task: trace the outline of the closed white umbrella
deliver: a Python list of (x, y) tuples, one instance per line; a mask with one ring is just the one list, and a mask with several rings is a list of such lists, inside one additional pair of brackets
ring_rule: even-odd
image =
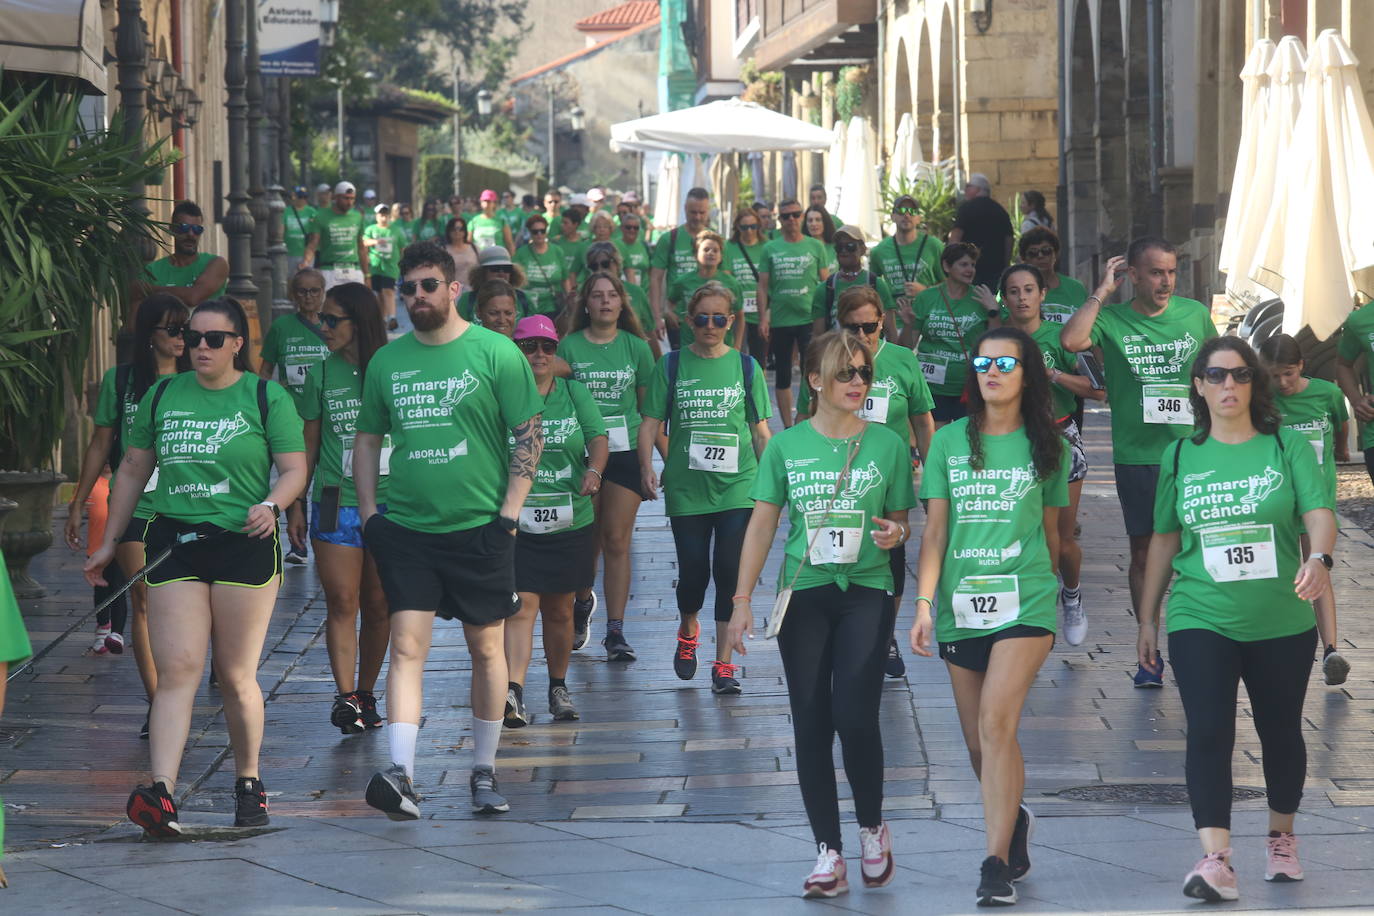
[(616, 152), (660, 150), (704, 154), (774, 150), (824, 151), (829, 148), (832, 137), (829, 131), (809, 123), (739, 99), (727, 99), (611, 125), (610, 148)]
[(1267, 69), (1275, 53), (1275, 44), (1267, 39), (1262, 39), (1254, 45), (1240, 74), (1243, 86), (1242, 127), (1223, 239), (1218, 259), (1218, 271), (1232, 273), (1247, 217), (1261, 221), (1266, 214), (1267, 199), (1253, 193), (1255, 174), (1261, 154), (1272, 156), (1272, 151), (1262, 149), (1260, 144), (1270, 87)]
[(825, 170), (827, 201), (832, 213), (837, 213), (841, 204), (843, 193), (842, 183), (847, 142), (847, 125), (840, 119), (834, 123), (832, 142), (825, 160)]
[(1291, 334), (1308, 325), (1320, 340), (1337, 331), (1352, 309), (1356, 292), (1355, 272), (1374, 266), (1374, 215), (1369, 204), (1374, 197), (1374, 132), (1357, 71), (1358, 60), (1336, 30), (1323, 31), (1308, 61), (1305, 98), (1286, 163), (1284, 195), (1286, 199), (1285, 220), (1279, 235), (1278, 254), (1255, 262), (1256, 279), (1279, 292), (1284, 302), (1284, 331)]
[(875, 150), (870, 140), (868, 127), (863, 117), (855, 116), (849, 122), (840, 207), (837, 213), (842, 223), (856, 226), (863, 230), (868, 239), (879, 239), (881, 230), (878, 212), (878, 187)]
[(653, 218), (653, 225), (658, 229), (667, 229), (675, 226), (682, 222), (683, 193), (681, 182), (681, 157), (671, 154), (665, 154), (659, 168)]
[(909, 179), (911, 170), (923, 158), (915, 128), (914, 120), (909, 111), (902, 115), (896, 131), (892, 153), (889, 161), (888, 176), (888, 187), (895, 192), (903, 181)]
[(723, 234), (728, 235), (733, 222), (739, 190), (739, 172), (736, 166), (735, 154), (718, 154), (713, 157), (710, 169), (712, 196), (718, 208), (718, 224)]

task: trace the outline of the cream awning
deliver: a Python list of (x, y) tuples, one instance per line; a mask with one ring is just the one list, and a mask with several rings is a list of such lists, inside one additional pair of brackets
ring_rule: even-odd
[(0, 0), (0, 65), (5, 71), (70, 77), (81, 81), (87, 91), (104, 94), (107, 78), (104, 62), (103, 24), (98, 0)]

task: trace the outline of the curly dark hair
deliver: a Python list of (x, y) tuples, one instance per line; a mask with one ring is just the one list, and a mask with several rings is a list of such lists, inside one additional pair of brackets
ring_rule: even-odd
[[(1258, 432), (1268, 435), (1277, 434), (1281, 421), (1281, 415), (1275, 403), (1269, 374), (1250, 345), (1240, 338), (1232, 336), (1219, 336), (1204, 342), (1189, 372), (1192, 379), (1201, 380), (1213, 354), (1225, 350), (1238, 354), (1253, 372), (1250, 388), (1250, 415), (1252, 423)], [(1195, 420), (1195, 430), (1191, 437), (1194, 443), (1201, 444), (1210, 436), (1211, 416), (1206, 400), (1195, 383), (1190, 387), (1189, 398)]]
[(399, 276), (403, 279), (407, 273), (421, 267), (434, 267), (442, 273), (446, 282), (451, 283), (456, 279), (456, 266), (452, 257), (442, 245), (431, 240), (425, 240), (412, 243), (403, 250), (398, 267)]
[[(1059, 470), (1063, 457), (1064, 434), (1056, 423), (1052, 411), (1052, 396), (1048, 373), (1044, 371), (1043, 355), (1037, 343), (1028, 334), (1014, 327), (998, 327), (980, 335), (970, 353), (976, 356), (985, 342), (993, 340), (1008, 340), (1017, 343), (1022, 371), (1022, 385), (1020, 409), (1025, 433), (1030, 442), (1037, 481), (1047, 480)], [(965, 398), (967, 402), (967, 437), (971, 454), (971, 465), (974, 470), (982, 470), (984, 462), (982, 428), (986, 412), (986, 404), (975, 372), (970, 367), (965, 384)]]

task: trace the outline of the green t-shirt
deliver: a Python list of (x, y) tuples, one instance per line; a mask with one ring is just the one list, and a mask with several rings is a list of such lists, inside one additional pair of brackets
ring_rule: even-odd
[(771, 327), (791, 327), (810, 323), (812, 296), (815, 288), (821, 281), (820, 273), (827, 263), (827, 248), (816, 239), (804, 236), (794, 243), (779, 239), (765, 243), (762, 260), (758, 265), (760, 273), (769, 275), (768, 300)]
[(1325, 380), (1309, 378), (1307, 386), (1301, 393), (1285, 396), (1275, 391), (1275, 402), (1281, 414), (1283, 426), (1296, 432), (1310, 442), (1317, 456), (1318, 463), (1333, 500), (1337, 481), (1335, 454), (1335, 437), (1341, 425), (1349, 421), (1349, 416), (1344, 396), (1338, 386)]
[(275, 368), (275, 377), (291, 394), (294, 400), (299, 404), (308, 370), (323, 361), (329, 354), (328, 348), (319, 334), (297, 312), (275, 319), (264, 338), (260, 354), (262, 360), (273, 364)]
[(669, 449), (663, 476), (667, 516), (695, 515), (753, 506), (749, 493), (758, 466), (743, 397), (752, 397), (760, 421), (771, 416), (764, 371), (755, 363), (751, 392), (745, 393), (740, 352), (728, 348), (721, 357), (705, 359), (685, 347), (680, 352), (672, 415), (668, 417), (666, 354), (651, 373), (641, 413), (646, 417), (669, 421)]
[(416, 222), (415, 220), (407, 221), (392, 219), (391, 226), (396, 234), (396, 244), (402, 249), (412, 243), (415, 239), (414, 233)]
[(435, 219), (430, 220), (416, 219), (410, 225), (410, 234), (413, 241), (422, 241), (434, 239), (438, 239), (442, 241), (447, 220)]
[(665, 270), (665, 287), (679, 276), (695, 272), (698, 267), (695, 254), (695, 241), (693, 235), (685, 225), (663, 233), (654, 246), (651, 261), (651, 267)]
[(596, 437), (608, 435), (605, 423), (590, 393), (579, 381), (555, 378), (550, 393), (542, 398), (542, 421), (544, 444), (534, 483), (522, 509), (519, 521), (521, 531), (531, 534), (544, 534), (583, 528), (595, 522), (591, 498), (580, 493), (587, 464), (587, 444)]
[(510, 229), (513, 237), (519, 235), (523, 228), (526, 215), (524, 211), (518, 207), (504, 208), (498, 210), (497, 215)]
[(647, 290), (652, 256), (650, 248), (641, 235), (634, 243), (628, 243), (619, 237), (612, 240), (621, 258), (623, 267), (627, 276), (633, 271), (637, 281), (631, 284)]
[(1088, 292), (1084, 284), (1073, 278), (1063, 274), (1057, 274), (1060, 285), (1053, 289), (1048, 290), (1041, 310), (1043, 319), (1047, 322), (1063, 325), (1084, 303), (1088, 297)]
[(640, 323), (641, 328), (647, 334), (653, 334), (656, 326), (648, 294), (642, 287), (627, 283), (625, 285), (626, 293), (630, 300), (630, 305)]
[(1092, 344), (1102, 347), (1108, 398), (1112, 413), (1113, 461), (1125, 465), (1157, 465), (1166, 444), (1191, 433), (1194, 421), (1189, 400), (1191, 366), (1203, 342), (1218, 335), (1205, 305), (1194, 300), (1175, 296), (1158, 316), (1146, 317), (1135, 310), (1129, 301), (1102, 308), (1091, 332)]
[[(336, 353), (309, 369), (302, 395), (298, 401), (298, 411), (304, 421), (320, 421), (319, 450), (313, 477), (312, 500), (321, 501), (324, 486), (340, 487), (339, 505), (353, 507), (358, 505), (352, 469), (353, 446), (356, 420), (362, 404), (362, 380), (357, 367), (340, 354)], [(390, 442), (384, 441), (376, 502), (385, 505), (389, 471)]]
[[(8, 575), (0, 575), (0, 663), (13, 664), (23, 661), (32, 655), (32, 648), (14, 592)], [(0, 553), (0, 569), (4, 569), (4, 556)]]
[[(1366, 357), (1365, 371), (1370, 389), (1374, 391), (1374, 309), (1367, 304), (1349, 315), (1343, 327), (1338, 346), (1339, 355), (1353, 363), (1362, 355)], [(1361, 425), (1360, 448), (1365, 449), (1374, 448), (1374, 423)]]
[(785, 588), (801, 563), (806, 564), (797, 576), (795, 588), (803, 589), (835, 584), (844, 591), (852, 584), (893, 592), (889, 553), (872, 543), (873, 518), (916, 505), (907, 441), (877, 423), (866, 427), (844, 489), (834, 492), (846, 460), (851, 441), (830, 439), (817, 432), (808, 419), (772, 437), (764, 451), (751, 494), (753, 499), (788, 508), (789, 525), (777, 587)]
[(284, 242), (287, 248), (288, 256), (295, 259), (300, 259), (304, 253), (305, 244), (310, 224), (316, 213), (316, 208), (308, 205), (299, 209), (288, 206), (283, 213), (282, 218)]
[(854, 278), (847, 280), (834, 273), (824, 282), (817, 286), (812, 296), (811, 305), (812, 320), (827, 318), (827, 329), (834, 330), (837, 326), (838, 299), (848, 289), (855, 286), (871, 286), (877, 293), (885, 312), (894, 312), (895, 305), (892, 289), (882, 276), (872, 271), (860, 270)]
[(471, 238), (479, 251), (488, 247), (505, 245), (505, 236), (506, 222), (498, 216), (488, 217), (483, 214), (478, 214), (469, 220), (468, 227)]
[(396, 279), (399, 274), (398, 268), (400, 251), (404, 246), (401, 235), (394, 226), (382, 227), (374, 223), (366, 228), (363, 233), (364, 238), (378, 240), (376, 245), (368, 249), (371, 275)]
[[(1046, 371), (1052, 375), (1053, 369), (1058, 369), (1063, 375), (1077, 375), (1077, 357), (1062, 346), (1061, 339), (1062, 326), (1044, 319), (1037, 330), (1031, 336), (1040, 347)], [(1051, 388), (1054, 417), (1058, 420), (1075, 413), (1077, 409), (1077, 400), (1074, 394), (1059, 384), (1051, 383)]]
[[(112, 367), (103, 376), (93, 417), (94, 425), (113, 429), (122, 420), (121, 438), (124, 449), (128, 447), (131, 431), (137, 417), (141, 401), (135, 398), (131, 370), (124, 394), (124, 403), (121, 410), (117, 388), (118, 367)], [(155, 510), (151, 500), (158, 483), (158, 469), (155, 467), (135, 508), (134, 517), (141, 519), (151, 518)], [(110, 485), (112, 490), (118, 471), (118, 463), (111, 454), (112, 463)]]
[[(145, 265), (146, 276), (155, 286), (166, 287), (192, 287), (206, 268), (218, 256), (205, 252), (199, 252), (190, 264), (183, 266), (173, 265), (170, 256), (155, 260)], [(227, 288), (227, 278), (225, 283), (213, 294), (212, 298), (223, 296)]]
[(316, 257), (316, 266), (322, 269), (359, 265), (358, 245), (364, 226), (362, 214), (354, 209), (340, 215), (333, 207), (317, 211), (308, 227), (309, 233), (320, 235)]
[(554, 315), (559, 311), (557, 296), (562, 290), (566, 271), (561, 251), (552, 246), (541, 255), (535, 252), (528, 244), (518, 249), (512, 260), (523, 269), (526, 275), (525, 291), (530, 298), (533, 314)]
[[(1155, 532), (1181, 534), (1180, 550), (1173, 559), (1174, 580), (1167, 607), (1167, 632), (1204, 628), (1243, 642), (1290, 636), (1314, 627), (1312, 605), (1299, 599), (1292, 588), (1301, 559), (1299, 535), (1303, 512), (1321, 508), (1334, 510), (1334, 498), (1303, 434), (1282, 428), (1276, 436), (1259, 433), (1242, 444), (1227, 445), (1210, 438), (1198, 446), (1189, 437), (1162, 450), (1154, 513)], [(1176, 474), (1174, 449), (1179, 448)]]
[[(187, 522), (208, 522), (230, 531), (239, 531), (246, 522), (248, 510), (269, 495), (272, 455), (304, 451), (302, 424), (289, 394), (274, 382), (267, 382), (268, 407), (267, 428), (262, 425), (257, 393), (258, 377), (248, 372), (227, 388), (211, 391), (200, 384), (195, 372), (176, 375), (148, 389), (128, 438), (128, 446), (156, 450), (159, 481), (152, 498), (156, 513)], [(150, 404), (160, 388), (164, 389), (154, 417)]]
[(550, 248), (559, 254), (562, 262), (564, 274), (578, 277), (585, 272), (585, 258), (587, 249), (591, 243), (585, 239), (569, 240), (563, 237), (559, 237), (550, 240)]
[(956, 300), (949, 299), (945, 285), (941, 283), (922, 292), (914, 299), (912, 308), (916, 329), (920, 336), (916, 352), (931, 390), (936, 395), (956, 397), (962, 394), (968, 370), (968, 359), (978, 338), (988, 327), (987, 309), (973, 296), (971, 288), (963, 297)]
[[(685, 348), (695, 341), (695, 332), (687, 313), (687, 307), (692, 297), (699, 288), (711, 279), (717, 282), (727, 289), (734, 297), (733, 311), (738, 322), (742, 318), (744, 294), (737, 280), (732, 276), (719, 268), (715, 275), (709, 278), (702, 277), (697, 271), (677, 276), (666, 286), (667, 298), (679, 322), (680, 346)], [(733, 341), (733, 329), (727, 333), (726, 343)]]
[(436, 533), (470, 529), (493, 521), (504, 500), (508, 481), (510, 431), (539, 413), (543, 405), (526, 358), (507, 337), (474, 325), (454, 340), (440, 345), (425, 345), (409, 333), (382, 347), (370, 361), (364, 382), (363, 403), (355, 425), (359, 432), (392, 436), (391, 474), (388, 490), (388, 519), (413, 530)]
[(563, 339), (557, 353), (570, 364), (575, 379), (582, 383), (595, 401), (605, 422), (610, 452), (634, 451), (637, 447), (638, 428), (640, 424), (639, 397), (647, 385), (654, 366), (651, 350), (644, 339), (622, 330), (610, 343), (600, 344), (588, 340), (584, 331), (574, 332)]
[(752, 246), (743, 246), (737, 242), (731, 241), (727, 243), (722, 264), (722, 268), (732, 274), (740, 285), (744, 295), (744, 313), (746, 321), (750, 324), (757, 324), (759, 320), (757, 304), (758, 273), (760, 269), (765, 242), (760, 242)]
[(884, 238), (869, 252), (869, 268), (885, 278), (896, 295), (905, 298), (905, 282), (916, 282), (926, 286), (934, 286), (945, 279), (940, 260), (945, 246), (940, 241), (927, 233), (919, 232), (912, 243), (898, 247), (895, 237)]
[(1056, 631), (1058, 582), (1057, 571), (1052, 568), (1045, 535), (1044, 508), (1068, 505), (1067, 478), (1072, 464), (1065, 440), (1058, 470), (1046, 480), (1037, 480), (1030, 444), (1024, 429), (1002, 435), (982, 435), (983, 469), (974, 471), (967, 433), (968, 418), (962, 418), (939, 429), (933, 438), (920, 489), (920, 498), (949, 500), (948, 543), (937, 588), (936, 605), (936, 638), (943, 643), (981, 636), (1019, 624)]

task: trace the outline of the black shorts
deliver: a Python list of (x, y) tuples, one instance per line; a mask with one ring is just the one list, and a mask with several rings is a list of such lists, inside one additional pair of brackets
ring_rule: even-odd
[(966, 404), (962, 401), (962, 395), (944, 395), (931, 393), (935, 404), (930, 414), (936, 422), (949, 423), (967, 416)]
[(642, 497), (641, 483), (642, 477), (636, 451), (611, 452), (603, 476), (603, 483), (613, 483), (630, 491)]
[(373, 273), (370, 277), (370, 285), (372, 290), (379, 293), (385, 290), (396, 288), (396, 278), (387, 276), (381, 276)]
[(1051, 630), (1039, 627), (1017, 624), (985, 635), (939, 644), (939, 657), (949, 663), (968, 670), (986, 673), (994, 644), (1002, 640), (1014, 638), (1033, 638), (1047, 636), (1055, 637)]
[(905, 562), (906, 558), (906, 544), (904, 543), (888, 551), (893, 582), (893, 594), (900, 606), (900, 598), (903, 596), (906, 576)]
[(1123, 515), (1127, 534), (1132, 537), (1150, 536), (1153, 532), (1154, 505), (1160, 470), (1159, 465), (1132, 465), (1114, 464), (1115, 484)]
[(517, 591), (541, 594), (560, 594), (590, 588), (594, 583), (593, 558), (596, 547), (595, 527), (589, 524), (580, 528), (544, 534), (519, 533), (515, 539), (515, 575)]
[[(155, 515), (147, 524), (145, 539), (145, 555), (150, 561), (168, 546), (173, 546), (171, 555), (146, 576), (147, 586), (154, 587), (176, 582), (195, 581), (213, 584), (260, 588), (278, 581), (282, 571), (282, 558), (278, 530), (275, 526), (270, 537), (258, 538), (236, 531), (228, 531), (209, 524), (196, 524)], [(178, 536), (193, 530), (201, 534), (204, 540), (176, 544)]]
[(457, 619), (466, 624), (484, 625), (508, 618), (520, 608), (515, 589), (514, 564), (515, 538), (503, 528), (498, 519), (472, 529), (439, 533), (417, 532), (378, 514), (371, 517), (363, 527), (363, 541), (376, 562), (390, 611), (407, 610), (431, 611), (443, 619)]
[(144, 543), (145, 539), (145, 532), (150, 520), (142, 518), (134, 517), (117, 540), (117, 543)]

